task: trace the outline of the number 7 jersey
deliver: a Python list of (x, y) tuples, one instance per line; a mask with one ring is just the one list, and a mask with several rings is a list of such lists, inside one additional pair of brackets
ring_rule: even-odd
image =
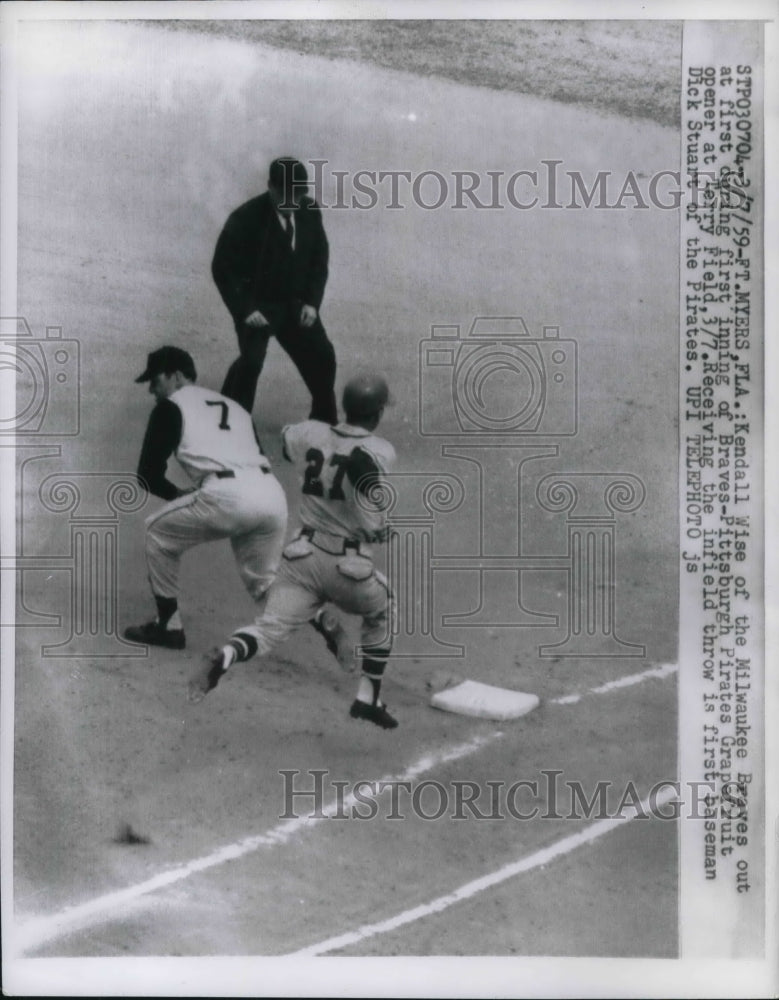
[(270, 463), (260, 450), (251, 417), (239, 404), (216, 392), (194, 385), (186, 385), (171, 395), (168, 399), (178, 407), (182, 415), (181, 439), (176, 450), (176, 458), (193, 481), (198, 484), (210, 473), (227, 470), (238, 471), (242, 469), (262, 467), (270, 469)]
[(370, 490), (361, 490), (358, 498), (353, 482), (355, 469), (367, 472), (366, 480), (378, 485), (382, 475), (390, 471), (395, 461), (395, 451), (390, 443), (363, 428), (344, 423), (333, 426), (317, 421), (311, 420), (287, 426), (281, 431), (285, 457), (293, 463), (301, 478), (301, 492), (300, 517), (304, 527), (344, 537), (370, 541), (384, 525), (384, 516), (378, 496), (371, 500)]

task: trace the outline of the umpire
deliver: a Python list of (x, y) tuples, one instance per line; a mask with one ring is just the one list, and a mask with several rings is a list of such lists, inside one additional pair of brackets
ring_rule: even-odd
[(248, 201), (231, 213), (218, 239), (212, 263), (213, 279), (235, 323), (240, 353), (228, 370), (221, 392), (252, 412), (258, 379), (262, 369), (270, 338), (274, 336), (295, 364), (312, 396), (310, 418), (334, 425), (338, 420), (334, 389), (336, 369), (335, 352), (318, 315), (328, 275), (329, 248), (319, 207), (307, 194), (308, 178), (304, 165), (295, 159), (283, 156), (270, 164), (267, 192)]

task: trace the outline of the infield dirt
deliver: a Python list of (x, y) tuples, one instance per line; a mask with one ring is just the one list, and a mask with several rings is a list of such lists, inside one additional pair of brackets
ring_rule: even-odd
[[(23, 27), (19, 93), (19, 309), (37, 335), (52, 325), (80, 344), (81, 425), (78, 436), (57, 441), (61, 452), (26, 462), (20, 480), (27, 554), (68, 553), (71, 521), (40, 507), (38, 489), (52, 472), (132, 474), (152, 400), (133, 382), (150, 350), (170, 342), (190, 349), (205, 385), (218, 387), (235, 350), (233, 329), (208, 272), (214, 243), (228, 211), (264, 188), (266, 162), (279, 153), (327, 159), (333, 168), (509, 172), (553, 158), (591, 178), (601, 169), (647, 178), (678, 166), (678, 132), (666, 125), (554, 101), (216, 37), (180, 34), (151, 26), (80, 23)], [(477, 680), (538, 693), (543, 705), (483, 753), (442, 771), (438, 779), (517, 780), (557, 767), (589, 789), (600, 779), (641, 788), (676, 775), (676, 705), (674, 680), (657, 680), (566, 706), (546, 703), (676, 657), (677, 573), (677, 215), (672, 211), (426, 211), (412, 205), (407, 211), (327, 211), (332, 265), (323, 316), (339, 357), (339, 388), (356, 367), (380, 366), (396, 398), (381, 427), (408, 473), (441, 471), (440, 443), (420, 436), (420, 346), (435, 324), (469, 324), (475, 316), (522, 315), (535, 338), (549, 324), (578, 344), (579, 431), (555, 456), (537, 460), (535, 478), (559, 470), (635, 474), (647, 489), (643, 506), (617, 520), (616, 608), (622, 636), (647, 648), (639, 659), (541, 659), (538, 644), (563, 639), (567, 610), (563, 569), (527, 574), (526, 606), (560, 617), (557, 629), (451, 629), (446, 638), (467, 646), (467, 657), (444, 665)], [(442, 663), (410, 658), (393, 662), (384, 692), (403, 728), (391, 735), (348, 720), (352, 689), (313, 632), (298, 635), (272, 657), (236, 670), (199, 707), (186, 704), (186, 680), (200, 654), (255, 614), (224, 545), (211, 545), (185, 557), (181, 606), (189, 643), (186, 652), (94, 659), (41, 656), (41, 646), (68, 637), (71, 577), (58, 567), (25, 572), (23, 601), (27, 611), (62, 611), (62, 626), (17, 631), (15, 801), (15, 903), (19, 919), (55, 912), (276, 825), (283, 806), (280, 769), (322, 769), (347, 782), (399, 772), (421, 754), (493, 729), (495, 725), (431, 711), (427, 683)], [(292, 842), (221, 867), (146, 901), (143, 909), (41, 945), (39, 955), (136, 955), (279, 954), (425, 900), (573, 831), (575, 821), (478, 823), (429, 822), (411, 817), (406, 823), (321, 823)], [(676, 847), (674, 823), (635, 823), (610, 839), (439, 916), (355, 948), (353, 954), (675, 955)], [(283, 352), (270, 349), (255, 412), (263, 445), (293, 499), (293, 482), (281, 459), (278, 432), (307, 413), (306, 391)], [(152, 615), (143, 557), (143, 519), (154, 500), (118, 521), (118, 611), (121, 628)], [(527, 490), (522, 521), (540, 551), (560, 548), (560, 529)], [(491, 523), (517, 539), (517, 496), (485, 493)], [(454, 573), (443, 591), (446, 613), (473, 610), (472, 580)], [(457, 554), (468, 529), (455, 519), (442, 539), (445, 552)], [(445, 388), (425, 393), (421, 404), (440, 414), (450, 404)], [(129, 824), (149, 844), (116, 843), (121, 824)], [(455, 469), (470, 487), (473, 473), (465, 461)]]

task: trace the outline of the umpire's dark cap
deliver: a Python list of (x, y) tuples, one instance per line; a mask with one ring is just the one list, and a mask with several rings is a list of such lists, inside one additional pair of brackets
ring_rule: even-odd
[(308, 177), (306, 169), (302, 162), (292, 157), (286, 156), (273, 160), (269, 169), (269, 183), (277, 190), (287, 195), (306, 192), (308, 183)]
[(171, 375), (178, 370), (186, 377), (192, 381), (196, 381), (196, 371), (194, 362), (189, 353), (182, 349), (174, 346), (164, 346), (148, 354), (146, 370), (134, 380), (138, 383), (150, 381), (159, 374)]

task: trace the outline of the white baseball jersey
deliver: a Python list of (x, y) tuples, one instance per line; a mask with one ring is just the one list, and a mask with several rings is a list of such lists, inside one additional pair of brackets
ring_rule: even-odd
[(184, 386), (167, 398), (181, 410), (182, 420), (181, 440), (176, 450), (176, 458), (193, 481), (198, 484), (210, 473), (227, 470), (237, 471), (252, 468), (270, 468), (269, 462), (260, 449), (250, 414), (238, 404), (217, 392), (192, 384)]
[(311, 420), (285, 427), (282, 432), (285, 453), (301, 475), (302, 497), (299, 516), (305, 527), (344, 537), (370, 541), (376, 531), (384, 526), (383, 512), (362, 493), (358, 499), (347, 472), (347, 464), (352, 452), (359, 448), (366, 452), (380, 473), (388, 473), (395, 461), (395, 451), (390, 443), (365, 429), (344, 423), (332, 426), (319, 421)]

